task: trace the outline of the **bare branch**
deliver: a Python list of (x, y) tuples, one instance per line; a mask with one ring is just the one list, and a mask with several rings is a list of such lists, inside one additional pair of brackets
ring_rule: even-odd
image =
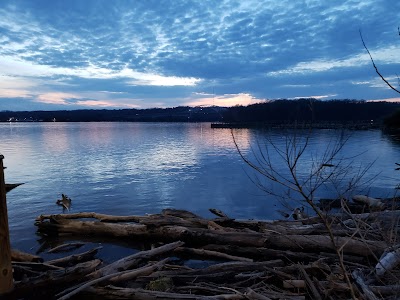
[[(362, 35), (361, 30), (359, 31), (362, 42), (364, 47), (368, 53), (369, 56), (374, 68), (376, 72), (381, 78), (390, 88), (398, 93), (400, 93), (400, 90), (397, 89), (390, 84), (384, 77), (380, 72), (377, 67), (369, 50), (366, 45)], [(400, 36), (400, 30), (398, 27), (399, 33)]]

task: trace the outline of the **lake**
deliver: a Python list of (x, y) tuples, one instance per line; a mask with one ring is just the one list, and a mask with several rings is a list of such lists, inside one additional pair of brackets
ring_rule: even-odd
[[(166, 208), (186, 209), (205, 217), (212, 217), (209, 208), (216, 208), (235, 218), (273, 219), (282, 217), (276, 210), (282, 209), (282, 202), (258, 189), (254, 183), (254, 171), (241, 160), (233, 141), (230, 129), (211, 129), (210, 123), (0, 123), (1, 140), (0, 153), (4, 155), (5, 175), (7, 183), (26, 183), (7, 194), (9, 222), (12, 247), (29, 252), (38, 252), (40, 237), (35, 235), (34, 219), (39, 215), (62, 213), (62, 208), (54, 203), (64, 193), (72, 199), (71, 212), (95, 211), (100, 213), (122, 215), (139, 215), (157, 213)], [(400, 162), (400, 139), (377, 130), (351, 132), (341, 155), (349, 159), (349, 176), (354, 175), (370, 163), (374, 163), (369, 169), (365, 180), (370, 180), (356, 191), (378, 197), (386, 197), (394, 195), (394, 188), (400, 181), (400, 172), (396, 172), (394, 162)], [(250, 158), (254, 158), (253, 150), (264, 143), (265, 136), (278, 147), (285, 146), (286, 134), (283, 130), (236, 129), (234, 134), (241, 151)], [(305, 161), (299, 164), (299, 176), (306, 176), (313, 161), (340, 134), (333, 130), (315, 130), (310, 137), (308, 149), (305, 153)], [(323, 187), (316, 197), (336, 197), (331, 188)], [(271, 151), (272, 157), (280, 174), (288, 172)], [(275, 186), (275, 191), (282, 192), (287, 191)]]

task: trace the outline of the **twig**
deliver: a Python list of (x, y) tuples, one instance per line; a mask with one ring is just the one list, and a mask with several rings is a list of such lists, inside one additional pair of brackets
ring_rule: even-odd
[[(359, 30), (360, 36), (364, 47), (368, 53), (369, 56), (374, 68), (376, 72), (381, 78), (390, 88), (398, 93), (400, 93), (400, 90), (397, 89), (390, 84), (384, 77), (380, 72), (377, 67), (374, 61), (370, 52), (365, 43), (362, 35), (361, 30)], [(400, 30), (399, 33), (400, 35)]]

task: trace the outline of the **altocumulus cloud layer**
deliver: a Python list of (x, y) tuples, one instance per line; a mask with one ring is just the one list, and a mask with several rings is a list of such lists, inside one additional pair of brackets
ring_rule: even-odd
[(322, 99), (345, 98), (373, 100), (395, 98), (396, 94), (385, 86), (375, 73), (359, 36), (360, 29), (380, 71), (396, 84), (396, 72), (400, 72), (400, 37), (397, 30), (400, 21), (400, 0), (346, 0), (330, 1), (308, 0), (227, 0), (223, 1), (145, 0), (1, 0), (0, 5), (0, 110), (45, 110), (91, 108), (129, 108), (170, 107), (182, 105), (225, 105), (247, 104), (279, 98), (314, 97)]

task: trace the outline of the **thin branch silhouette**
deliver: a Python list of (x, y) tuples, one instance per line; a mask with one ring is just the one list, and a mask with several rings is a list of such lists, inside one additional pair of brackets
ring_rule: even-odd
[[(381, 74), (377, 66), (376, 65), (374, 60), (368, 48), (367, 47), (363, 38), (361, 30), (359, 30), (360, 35), (363, 45), (367, 52), (369, 56), (374, 68), (376, 72), (385, 83), (393, 90), (400, 94), (400, 90), (399, 90), (392, 86), (388, 80)], [(398, 29), (400, 36), (400, 26)]]

